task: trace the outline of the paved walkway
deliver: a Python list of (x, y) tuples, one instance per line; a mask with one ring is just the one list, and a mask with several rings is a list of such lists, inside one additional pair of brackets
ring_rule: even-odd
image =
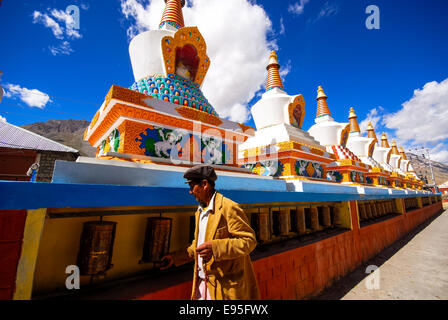
[[(315, 299), (320, 300), (332, 300), (336, 299), (349, 300), (448, 300), (448, 209), (442, 214), (431, 218), (409, 234), (389, 247), (345, 277), (336, 282)], [(371, 265), (378, 266), (376, 273), (368, 275), (365, 270)]]

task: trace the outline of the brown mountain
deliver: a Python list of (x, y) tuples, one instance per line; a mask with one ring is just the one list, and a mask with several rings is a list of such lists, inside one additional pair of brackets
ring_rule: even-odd
[(84, 120), (78, 120), (71, 119), (67, 120), (50, 120), (46, 122), (40, 122), (22, 126), (21, 127), (28, 130), (52, 140), (73, 148), (77, 149), (82, 156), (95, 157), (96, 149), (91, 146), (88, 142), (82, 140), (84, 132), (90, 123)]
[[(406, 153), (407, 158), (410, 160), (412, 165), (415, 170), (417, 175), (427, 179), (429, 184), (433, 184), (431, 172), (428, 160), (427, 158), (423, 158), (421, 155), (417, 155), (410, 153)], [(437, 185), (443, 184), (444, 182), (448, 181), (448, 165), (439, 162), (431, 161), (436, 182)]]

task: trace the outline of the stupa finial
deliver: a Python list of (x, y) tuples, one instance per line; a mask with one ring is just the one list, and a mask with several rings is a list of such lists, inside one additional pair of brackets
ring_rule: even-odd
[(407, 160), (407, 157), (404, 149), (401, 145), (400, 150), (400, 155), (402, 156), (403, 160)]
[(318, 103), (317, 106), (317, 111), (316, 118), (326, 115), (332, 116), (331, 115), (326, 99), (328, 99), (327, 98), (322, 87), (323, 86), (318, 86), (318, 92), (317, 99)]
[(166, 5), (164, 10), (160, 24), (159, 29), (163, 27), (163, 26), (167, 24), (177, 29), (183, 28), (185, 26), (182, 12), (182, 8), (185, 4), (185, 0), (165, 0)]
[(279, 64), (277, 60), (277, 56), (275, 51), (272, 51), (269, 57), (269, 63), (267, 67), (268, 73), (266, 87), (266, 91), (267, 91), (274, 88), (277, 88), (284, 89), (279, 72), (280, 65)]
[(385, 148), (390, 148), (387, 138), (386, 133), (384, 132), (382, 133), (381, 142), (381, 146)]
[(350, 109), (349, 115), (350, 131), (351, 132), (360, 132), (360, 130), (359, 125), (357, 121), (357, 117), (353, 108), (352, 106)]
[(370, 120), (368, 123), (367, 131), (368, 133), (368, 138), (372, 138), (376, 140), (377, 140), (376, 134), (372, 124)]
[(400, 152), (398, 151), (397, 144), (394, 138), (392, 141), (391, 147), (392, 149), (392, 154), (399, 155), (400, 155)]

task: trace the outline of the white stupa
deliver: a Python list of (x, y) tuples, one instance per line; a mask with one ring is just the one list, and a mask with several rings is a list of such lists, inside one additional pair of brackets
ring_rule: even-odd
[(269, 60), (269, 65), (267, 66), (268, 74), (266, 90), (261, 99), (250, 109), (257, 129), (253, 138), (248, 139), (245, 143), (240, 146), (240, 150), (248, 149), (256, 147), (270, 145), (273, 139), (278, 143), (288, 141), (295, 141), (304, 143), (308, 145), (322, 149), (322, 147), (317, 141), (301, 128), (305, 114), (305, 101), (301, 94), (293, 96), (287, 94), (284, 90), (282, 82), (279, 73), (279, 66), (275, 51), (272, 51)]

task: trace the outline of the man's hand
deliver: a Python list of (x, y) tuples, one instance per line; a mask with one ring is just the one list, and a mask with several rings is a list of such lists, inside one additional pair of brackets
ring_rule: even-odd
[(160, 270), (164, 270), (169, 268), (173, 265), (174, 261), (172, 256), (170, 255), (166, 255), (162, 257), (161, 261), (167, 261), (161, 265)]
[(212, 242), (210, 241), (206, 242), (205, 242), (196, 248), (196, 252), (200, 255), (203, 260), (203, 261), (208, 262), (211, 258), (213, 254), (212, 247)]

